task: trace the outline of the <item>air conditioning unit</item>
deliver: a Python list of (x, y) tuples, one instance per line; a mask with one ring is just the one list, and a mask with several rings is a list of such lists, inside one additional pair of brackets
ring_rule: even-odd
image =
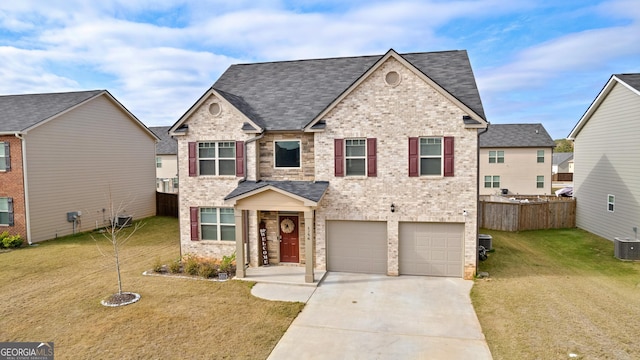
[(640, 260), (640, 241), (627, 238), (620, 238), (616, 237), (614, 240), (614, 254), (616, 258), (623, 260)]
[(487, 234), (478, 234), (479, 244), (481, 246), (482, 246), (488, 251), (492, 250), (492, 236)]
[(132, 222), (132, 216), (128, 215), (121, 215), (117, 217), (117, 225), (118, 227), (122, 227), (131, 226)]

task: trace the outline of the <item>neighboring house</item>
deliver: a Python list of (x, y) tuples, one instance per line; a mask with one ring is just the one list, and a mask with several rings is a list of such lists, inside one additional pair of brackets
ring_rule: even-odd
[(480, 134), (480, 195), (551, 195), (552, 155), (555, 143), (541, 123), (535, 124), (491, 124), (486, 132)]
[[(485, 128), (487, 123), (466, 51), (400, 54), (390, 49), (385, 55), (232, 65), (172, 127), (170, 133), (178, 140), (180, 191), (180, 227), (182, 252), (215, 257), (236, 253), (238, 264), (291, 264), (305, 267), (305, 282), (314, 281), (314, 269), (334, 271), (449, 276), (472, 278), (476, 270), (477, 246), (477, 158), (478, 129)], [(245, 267), (239, 265), (236, 276), (245, 277)]]
[(574, 190), (573, 195), (576, 200), (576, 223), (578, 227), (613, 241), (615, 237), (637, 237), (637, 229), (640, 225), (640, 167), (637, 162), (640, 157), (640, 73), (634, 74), (616, 74), (612, 76), (570, 133), (569, 139), (574, 140)]
[(173, 193), (178, 193), (178, 174), (177, 151), (177, 141), (171, 137), (168, 133), (170, 126), (164, 126), (162, 127), (148, 127), (160, 140), (156, 146), (156, 158), (155, 162), (156, 166), (156, 189), (158, 192)]
[(552, 166), (552, 174), (563, 173), (573, 173), (573, 153), (554, 153), (552, 160), (553, 165)]
[(155, 215), (155, 192), (152, 186), (155, 177), (154, 158), (156, 137), (108, 92), (103, 90), (76, 92), (0, 96), (0, 207), (0, 232), (7, 231), (12, 234), (19, 234), (30, 243), (51, 239), (81, 231), (91, 230), (109, 223), (109, 195), (116, 207), (122, 203), (127, 204), (120, 215), (141, 218)]

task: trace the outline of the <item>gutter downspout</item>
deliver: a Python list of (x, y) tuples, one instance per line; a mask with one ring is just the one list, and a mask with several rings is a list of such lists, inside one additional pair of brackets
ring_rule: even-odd
[(480, 208), (479, 192), (480, 186), (480, 135), (487, 132), (489, 129), (490, 122), (487, 122), (487, 127), (483, 131), (479, 131), (477, 135), (477, 179), (476, 183), (477, 191), (477, 195), (476, 202), (477, 200), (476, 209), (476, 228), (477, 226), (476, 235), (476, 275), (478, 271), (478, 248), (479, 244), (480, 214), (479, 208)]
[(21, 140), (22, 160), (23, 183), (24, 195), (25, 217), (25, 224), (27, 241), (30, 246), (33, 245), (31, 240), (30, 217), (30, 211), (28, 190), (27, 175), (26, 147), (26, 140), (22, 134), (15, 132), (15, 137)]
[[(248, 232), (249, 234), (249, 229), (248, 210), (244, 210), (242, 215), (243, 219), (243, 230), (244, 236), (243, 240), (246, 245), (245, 254), (244, 265), (248, 266), (250, 259), (250, 250)], [(246, 181), (248, 174), (248, 165), (247, 145), (256, 141), (264, 137), (264, 132), (256, 136), (245, 141), (243, 145), (243, 149), (245, 158), (244, 165), (244, 176), (240, 182)]]

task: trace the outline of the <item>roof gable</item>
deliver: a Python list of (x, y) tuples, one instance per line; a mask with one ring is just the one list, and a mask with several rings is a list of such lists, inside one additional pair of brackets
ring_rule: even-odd
[(608, 81), (572, 130), (567, 138), (570, 140), (574, 140), (575, 138), (614, 87), (619, 84), (625, 87), (634, 93), (640, 96), (640, 73), (634, 73), (630, 74), (613, 74)]
[(105, 90), (58, 93), (12, 95), (0, 96), (0, 133), (20, 132), (25, 131), (55, 116), (65, 112), (82, 103), (104, 92)]
[(479, 144), (480, 148), (501, 148), (546, 147), (555, 147), (555, 143), (541, 123), (534, 124), (493, 124), (489, 126), (487, 131), (479, 135)]
[[(453, 51), (407, 54), (401, 55), (392, 50), (383, 55), (318, 59), (231, 65), (209, 89), (216, 92), (259, 128), (274, 131), (311, 129), (325, 111), (367, 74), (373, 71), (375, 66), (391, 55), (412, 69), (444, 94), (457, 102), (472, 115), (485, 122), (485, 115), (466, 51)], [(190, 109), (171, 129), (177, 128), (178, 123), (184, 122), (192, 110)]]

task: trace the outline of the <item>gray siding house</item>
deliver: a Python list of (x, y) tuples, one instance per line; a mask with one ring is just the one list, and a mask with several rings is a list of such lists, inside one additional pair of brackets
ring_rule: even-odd
[(480, 195), (550, 195), (552, 182), (552, 155), (555, 143), (542, 124), (491, 124), (486, 132), (480, 134), (480, 158), (479, 162), (480, 180)]
[[(180, 195), (179, 200), (180, 230), (182, 252), (218, 258), (235, 252), (239, 263), (250, 266), (277, 265), (305, 267), (305, 281), (313, 283), (315, 270), (375, 273), (391, 275), (407, 274), (472, 278), (476, 270), (477, 248), (477, 166), (478, 130), (488, 126), (466, 51), (400, 54), (391, 50), (383, 55), (232, 65), (171, 128), (170, 133), (178, 142)], [(237, 277), (246, 277), (244, 266), (238, 265)]]
[(0, 230), (22, 235), (29, 243), (33, 243), (103, 226), (109, 222), (109, 193), (116, 207), (121, 203), (127, 204), (124, 215), (142, 218), (155, 215), (155, 135), (106, 90), (74, 92), (0, 96), (0, 159)]
[(609, 80), (571, 132), (568, 138), (574, 141), (574, 191), (573, 195), (576, 199), (576, 222), (578, 227), (613, 241), (615, 237), (637, 237), (637, 229), (640, 225), (640, 168), (638, 160), (640, 156), (640, 74), (634, 74), (613, 74)]

